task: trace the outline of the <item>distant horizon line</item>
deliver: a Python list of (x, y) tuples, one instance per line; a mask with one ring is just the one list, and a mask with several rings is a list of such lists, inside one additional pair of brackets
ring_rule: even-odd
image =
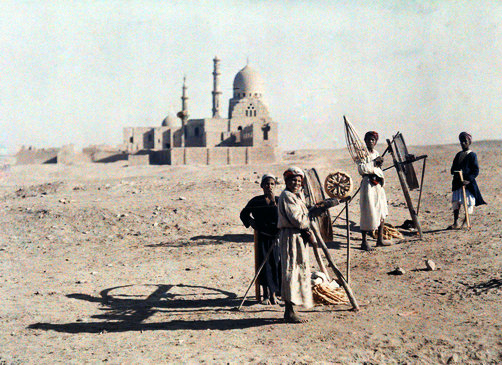
[[(293, 149), (281, 148), (279, 146), (279, 150), (283, 152), (290, 151), (300, 151), (323, 150), (333, 150), (346, 149), (346, 145), (341, 147), (325, 148), (291, 148)], [(420, 147), (427, 146), (442, 146), (455, 145), (459, 143), (436, 143), (434, 144), (412, 144), (408, 146), (416, 146)], [(482, 139), (477, 141), (472, 142), (472, 144), (476, 144), (490, 142), (502, 142), (502, 139)], [(31, 147), (36, 150), (46, 149), (61, 148), (70, 144), (62, 145), (58, 147), (54, 146), (44, 147), (26, 146)], [(16, 152), (4, 154), (0, 154), (0, 158), (5, 157), (14, 157), (21, 149), (23, 145), (18, 148)], [(93, 146), (105, 146), (105, 144), (95, 144), (81, 148), (85, 148)], [(253, 147), (251, 146), (233, 146), (230, 148), (248, 147)], [(188, 148), (208, 148), (206, 147), (185, 147)], [(228, 146), (220, 146), (223, 148), (229, 148)], [(114, 147), (115, 146), (106, 145), (110, 147)], [(181, 147), (173, 147), (176, 148), (183, 148)], [(219, 146), (215, 146), (216, 149)]]

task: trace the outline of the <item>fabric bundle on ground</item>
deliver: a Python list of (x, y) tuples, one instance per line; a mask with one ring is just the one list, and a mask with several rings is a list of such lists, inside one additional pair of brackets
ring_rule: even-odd
[[(399, 239), (403, 239), (404, 237), (401, 232), (398, 231), (395, 227), (388, 223), (385, 223), (383, 229), (383, 239), (386, 240)], [(378, 229), (374, 230), (372, 233), (373, 238), (377, 239), (378, 235)]]
[(327, 283), (321, 283), (313, 286), (312, 291), (313, 296), (315, 304), (324, 305), (332, 305), (345, 304), (350, 303), (344, 289), (340, 287), (333, 287)]

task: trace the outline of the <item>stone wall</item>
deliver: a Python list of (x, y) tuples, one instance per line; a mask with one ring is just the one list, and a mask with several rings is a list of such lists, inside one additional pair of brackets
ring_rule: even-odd
[(137, 166), (150, 165), (150, 156), (149, 154), (145, 154), (135, 155), (132, 154), (128, 155), (128, 165), (131, 166)]
[(70, 165), (87, 163), (92, 161), (90, 155), (83, 153), (75, 153), (74, 145), (64, 145), (60, 150), (57, 155), (57, 163), (60, 164)]
[(23, 146), (15, 155), (17, 165), (34, 164), (57, 163), (57, 156), (59, 152), (60, 148), (43, 148), (39, 149), (37, 148), (27, 147), (27, 148)]
[(274, 163), (277, 159), (277, 153), (276, 149), (268, 147), (262, 147), (258, 148), (250, 147), (215, 147), (211, 148), (197, 147), (189, 147), (187, 148), (178, 148), (170, 149), (168, 154), (164, 155), (163, 162), (166, 164), (177, 165), (243, 165), (253, 163)]
[(122, 160), (128, 160), (128, 154), (124, 151), (117, 148), (106, 147), (102, 146), (91, 146), (83, 149), (83, 154), (87, 156), (91, 162), (103, 163), (107, 163)]

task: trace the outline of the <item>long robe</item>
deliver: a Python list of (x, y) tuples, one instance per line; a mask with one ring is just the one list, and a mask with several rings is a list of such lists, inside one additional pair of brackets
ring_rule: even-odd
[(474, 152), (469, 150), (467, 151), (461, 151), (457, 153), (451, 167), (451, 174), (453, 175), (452, 186), (452, 191), (454, 192), (462, 188), (462, 183), (458, 174), (453, 172), (461, 170), (463, 174), (463, 179), (469, 181), (470, 183), (466, 185), (466, 189), (475, 197), (475, 206), (486, 204), (481, 194), (477, 184), (476, 179), (479, 173), (479, 166), (477, 156)]
[(278, 227), (280, 230), (279, 240), (281, 248), (282, 284), (282, 299), (290, 302), (295, 305), (300, 305), (310, 309), (313, 305), (310, 266), (308, 250), (308, 243), (304, 241), (299, 230), (307, 229), (310, 225), (308, 214), (308, 210), (301, 194), (296, 194), (284, 189), (279, 198), (279, 214)]
[[(378, 228), (381, 222), (381, 220), (387, 218), (388, 212), (387, 201), (385, 191), (383, 187), (384, 183), (384, 175), (382, 169), (376, 166), (373, 161), (375, 159), (380, 155), (375, 149), (369, 156), (367, 160), (358, 165), (358, 171), (363, 178), (361, 182), (360, 197), (360, 227), (361, 231), (372, 231)], [(379, 181), (375, 185), (373, 182), (375, 179)]]
[(277, 206), (279, 197), (275, 197), (275, 201), (268, 205), (264, 194), (255, 197), (250, 200), (240, 214), (240, 218), (247, 229), (250, 226), (251, 218), (255, 220), (258, 244), (258, 259), (261, 264), (264, 260), (269, 249), (273, 247), (272, 252), (259, 275), (258, 280), (260, 285), (269, 288), (270, 292), (280, 295), (281, 281), (280, 254), (280, 249), (278, 241), (278, 230), (277, 226), (278, 218), (278, 211)]

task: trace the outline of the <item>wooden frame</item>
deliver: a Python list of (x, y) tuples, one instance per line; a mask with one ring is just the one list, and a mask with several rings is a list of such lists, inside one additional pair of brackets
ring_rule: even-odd
[[(397, 133), (392, 140), (387, 139), (388, 148), (393, 160), (393, 165), (396, 169), (410, 215), (420, 238), (422, 238), (422, 231), (420, 223), (418, 219), (418, 215), (423, 187), (423, 183), (425, 170), (425, 166), (427, 155), (424, 155), (416, 157), (413, 155), (409, 154), (402, 133), (398, 132)], [(422, 171), (421, 182), (419, 185), (415, 171), (412, 164), (417, 161), (424, 159)], [(414, 207), (410, 195), (410, 190), (418, 189), (420, 187), (420, 192), (416, 211)]]
[[(317, 203), (326, 199), (322, 184), (315, 168), (304, 170), (305, 174), (305, 178), (303, 182), (304, 193), (308, 209)], [(331, 218), (329, 211), (327, 210), (318, 217), (314, 218), (320, 228), (320, 232), (325, 242), (333, 241), (333, 230)]]

